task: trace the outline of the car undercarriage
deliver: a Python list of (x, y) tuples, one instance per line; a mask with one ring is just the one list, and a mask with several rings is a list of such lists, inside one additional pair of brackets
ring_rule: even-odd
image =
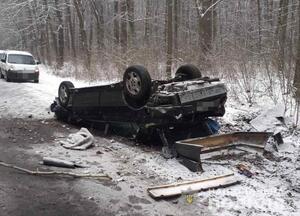
[(126, 130), (130, 131), (131, 135), (139, 139), (143, 139), (148, 136), (152, 137), (155, 133), (159, 137), (164, 146), (165, 155), (175, 155), (174, 144), (177, 140), (210, 135), (215, 132), (212, 128), (211, 124), (212, 120), (208, 117), (224, 116), (225, 110), (224, 105), (227, 98), (227, 91), (225, 85), (217, 79), (212, 79), (207, 77), (203, 77), (198, 69), (192, 65), (184, 65), (179, 68), (176, 73), (174, 78), (169, 80), (151, 80), (149, 73), (143, 66), (132, 66), (127, 69), (124, 74), (123, 81), (108, 85), (79, 88), (75, 88), (71, 82), (66, 81), (62, 82), (59, 88), (58, 96), (52, 104), (51, 109), (59, 119), (71, 122), (80, 122), (80, 121), (105, 124), (107, 127), (117, 125), (126, 125)]

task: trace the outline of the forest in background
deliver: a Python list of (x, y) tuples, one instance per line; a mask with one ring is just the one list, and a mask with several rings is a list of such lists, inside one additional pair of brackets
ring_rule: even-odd
[(0, 49), (10, 49), (27, 50), (31, 52), (44, 63), (51, 66), (56, 70), (66, 72), (66, 65), (73, 65), (68, 70), (73, 70), (75, 76), (88, 79), (112, 79), (122, 73), (127, 66), (133, 64), (141, 64), (147, 67), (153, 78), (160, 78), (171, 77), (178, 66), (188, 62), (196, 65), (202, 70), (204, 75), (214, 75), (219, 76), (235, 83), (239, 88), (233, 88), (233, 92), (238, 96), (242, 95), (248, 103), (252, 103), (257, 85), (257, 79), (261, 79), (268, 95), (276, 103), (281, 96), (285, 103), (289, 103), (287, 95), (295, 96), (297, 87), (300, 89), (300, 0), (2, 0), (0, 12)]

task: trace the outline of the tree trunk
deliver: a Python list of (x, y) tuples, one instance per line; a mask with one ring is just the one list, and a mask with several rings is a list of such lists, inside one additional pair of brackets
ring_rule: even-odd
[(262, 43), (261, 38), (262, 37), (261, 32), (261, 5), (260, 0), (257, 0), (257, 5), (258, 21), (258, 44), (259, 54), (261, 51), (261, 47)]
[(173, 1), (171, 0), (166, 0), (167, 12), (167, 17), (166, 15), (167, 21), (166, 20), (167, 27), (166, 25), (167, 33), (166, 39), (167, 45), (167, 55), (166, 70), (166, 74), (167, 78), (171, 78), (172, 67), (173, 49)]
[(120, 25), (118, 17), (119, 15), (119, 2), (120, 1), (116, 0), (114, 2), (114, 34), (115, 44), (118, 45), (119, 45), (119, 35), (120, 35), (119, 31)]
[(134, 9), (135, 5), (134, 4), (134, 0), (126, 0), (128, 13), (128, 21), (129, 31), (128, 38), (129, 46), (131, 47), (135, 44), (134, 42), (136, 37), (135, 34), (135, 16)]
[(180, 10), (178, 9), (182, 8), (180, 6), (180, 1), (178, 0), (174, 0), (174, 58), (177, 58), (178, 50), (178, 36), (179, 24)]
[(200, 0), (202, 1), (195, 0), (198, 14), (198, 29), (199, 33), (200, 47), (205, 57), (212, 49), (213, 35), (215, 24), (213, 21), (214, 8), (209, 9), (210, 6), (215, 3), (215, 1), (209, 0)]
[[(69, 5), (67, 5), (66, 10), (67, 15), (66, 16), (68, 24), (69, 30), (68, 28), (69, 32), (70, 42), (72, 57), (73, 55), (73, 60), (77, 61), (76, 60), (77, 54), (75, 42), (75, 26), (73, 25), (72, 18), (71, 6)], [(71, 1), (73, 0), (65, 0), (66, 5), (67, 4), (71, 4)]]
[(296, 63), (294, 79), (294, 87), (298, 88), (297, 89), (297, 97), (299, 101), (300, 99), (300, 5), (299, 3), (298, 10), (298, 33), (297, 48), (297, 52)]
[(87, 34), (85, 29), (85, 25), (83, 12), (83, 8), (81, 0), (73, 0), (79, 22), (80, 40), (83, 51), (83, 53), (85, 60), (85, 66), (88, 71), (90, 70), (90, 64), (91, 54), (88, 48), (88, 43)]
[[(45, 30), (44, 28), (45, 34), (45, 54), (47, 62), (47, 64), (51, 65), (52, 61), (51, 54), (50, 42), (49, 27), (49, 15), (46, 19)], [(44, 0), (43, 2), (43, 6), (46, 8), (44, 9), (47, 14), (48, 12), (48, 5), (47, 0)]]
[(277, 31), (279, 42), (279, 47), (278, 66), (278, 72), (282, 79), (284, 79), (285, 65), (285, 50), (286, 34), (287, 26), (288, 12), (288, 8), (289, 0), (280, 0), (280, 7), (278, 21), (278, 26)]
[(122, 51), (122, 52), (124, 55), (127, 51), (127, 45), (128, 40), (127, 29), (127, 15), (126, 17), (127, 11), (127, 7), (126, 2), (127, 1), (123, 0), (120, 2), (121, 6), (120, 10), (121, 14), (121, 32), (120, 39)]
[(101, 1), (99, 4), (99, 8), (95, 1), (96, 0), (91, 0), (92, 6), (92, 10), (96, 21), (97, 27), (96, 25), (97, 37), (97, 45), (98, 51), (102, 50), (104, 47), (105, 46), (104, 41), (104, 30), (103, 25), (104, 27), (103, 7), (103, 3)]
[[(93, 46), (93, 42), (94, 36), (93, 38), (94, 34), (93, 27), (94, 22), (93, 22), (94, 20), (92, 15), (90, 15), (90, 19), (89, 34), (89, 41), (88, 48), (91, 53), (92, 53)], [(88, 63), (91, 64), (91, 63), (92, 62)], [(91, 62), (91, 59), (90, 60)]]
[(145, 45), (148, 46), (149, 46), (150, 29), (150, 18), (151, 14), (150, 1), (152, 0), (146, 0), (146, 9), (145, 22), (144, 33), (144, 37)]
[(59, 0), (55, 0), (56, 14), (56, 15), (58, 22), (59, 26), (58, 27), (58, 52), (56, 56), (57, 67), (60, 69), (63, 66), (64, 62), (64, 30), (63, 19), (60, 7), (58, 1)]
[(213, 35), (215, 31), (215, 25), (214, 21), (216, 20), (215, 17), (215, 12), (214, 8), (210, 8), (215, 2), (215, 0), (195, 0), (198, 16), (198, 25), (199, 43), (201, 52), (199, 56), (199, 66), (204, 65), (206, 66), (204, 67), (211, 67), (210, 63), (207, 61), (207, 57), (210, 52), (211, 52), (213, 43)]

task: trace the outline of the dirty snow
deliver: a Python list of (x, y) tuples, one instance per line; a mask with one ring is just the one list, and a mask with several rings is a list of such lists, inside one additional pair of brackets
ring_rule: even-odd
[(72, 82), (77, 87), (91, 86), (103, 84), (107, 84), (107, 81), (87, 82), (77, 80), (71, 77), (67, 78), (61, 78), (56, 76), (52, 74), (50, 69), (44, 66), (40, 66), (40, 83), (21, 82), (17, 83), (13, 82), (6, 83), (2, 78), (0, 81), (1, 94), (0, 101), (0, 117), (28, 118), (27, 117), (38, 119), (49, 119), (53, 118), (53, 114), (50, 111), (50, 104), (57, 96), (58, 88), (61, 82), (67, 80)]
[[(179, 215), (183, 209), (195, 215), (203, 215), (203, 209), (207, 210), (207, 215), (279, 215), (300, 215), (300, 133), (299, 129), (292, 129), (291, 119), (287, 116), (285, 125), (278, 126), (283, 128), (284, 144), (278, 146), (278, 152), (274, 152), (272, 156), (266, 158), (260, 153), (242, 153), (230, 150), (223, 156), (213, 160), (207, 159), (203, 162), (204, 173), (192, 173), (175, 159), (166, 160), (161, 156), (159, 151), (143, 146), (137, 146), (133, 143), (122, 139), (106, 138), (95, 136), (95, 147), (86, 151), (73, 151), (62, 148), (59, 143), (60, 138), (68, 136), (68, 134), (55, 134), (56, 139), (47, 145), (34, 145), (32, 150), (27, 150), (42, 156), (48, 156), (71, 160), (88, 166), (78, 171), (87, 173), (104, 172), (113, 177), (115, 184), (126, 194), (134, 194), (149, 200), (146, 190), (150, 186), (186, 180), (199, 179), (234, 172), (242, 184), (226, 188), (197, 193), (193, 195), (194, 201), (192, 207), (187, 205), (184, 197), (178, 198), (178, 202), (170, 201), (156, 203), (161, 212), (154, 211), (153, 205), (143, 205), (145, 215), (162, 214), (168, 214)], [(26, 118), (31, 115), (37, 119), (41, 119), (45, 122), (53, 118), (53, 114), (49, 113), (49, 105), (56, 95), (59, 84), (63, 79), (50, 74), (45, 69), (41, 74), (40, 84), (28, 83), (7, 83), (1, 80), (0, 117), (19, 117)], [(234, 95), (230, 95), (226, 107), (226, 115), (218, 120), (222, 126), (222, 132), (237, 131), (254, 131), (250, 123), (253, 119), (275, 105), (270, 98), (260, 97), (250, 106), (235, 99)], [(102, 194), (97, 187), (97, 183), (91, 182), (79, 185), (75, 189), (88, 197), (91, 193), (96, 201), (98, 196), (106, 196), (110, 199), (114, 198), (114, 194)], [(251, 178), (241, 175), (235, 167), (239, 163), (246, 164), (255, 175)], [(96, 84), (87, 83), (71, 79), (76, 87)], [(162, 210), (167, 202), (170, 208)], [(179, 208), (178, 212), (174, 211), (174, 204)], [(77, 132), (72, 129), (70, 133)]]

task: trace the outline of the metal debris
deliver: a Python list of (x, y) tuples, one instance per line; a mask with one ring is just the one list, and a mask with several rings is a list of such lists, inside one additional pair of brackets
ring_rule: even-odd
[[(216, 135), (200, 138), (196, 138), (184, 140), (176, 142), (175, 147), (178, 154), (180, 156), (196, 162), (198, 163), (198, 167), (201, 167), (201, 155), (230, 148), (249, 148), (257, 150), (264, 151), (265, 145), (272, 133), (264, 132), (236, 132), (234, 133), (224, 134), (220, 135)], [(198, 171), (199, 169), (194, 170), (190, 169), (193, 171)]]
[(42, 162), (43, 160), (43, 164), (49, 166), (53, 166), (67, 168), (75, 168), (75, 163), (68, 161), (60, 159), (48, 157), (43, 157)]

